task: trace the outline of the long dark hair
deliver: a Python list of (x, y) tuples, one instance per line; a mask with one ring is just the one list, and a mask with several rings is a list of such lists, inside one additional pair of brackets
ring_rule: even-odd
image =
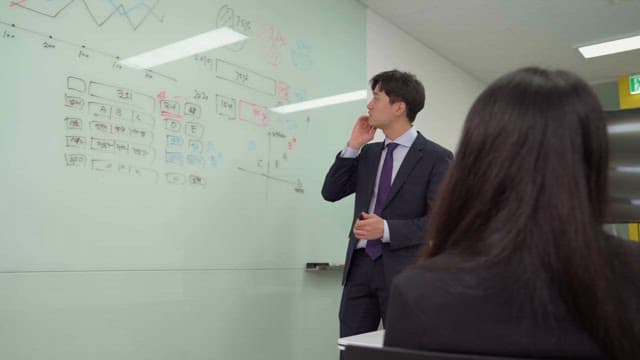
[(554, 313), (548, 300), (551, 293), (558, 293), (568, 312), (592, 335), (606, 354), (617, 359), (640, 358), (640, 344), (621, 291), (616, 285), (616, 278), (629, 263), (601, 230), (608, 200), (607, 191), (608, 143), (604, 112), (595, 94), (584, 81), (569, 72), (525, 67), (501, 77), (482, 92), (469, 111), (454, 161), (443, 183), (431, 214), (425, 249), (421, 262), (444, 252), (454, 252), (475, 260), (470, 263), (505, 264), (540, 315)]

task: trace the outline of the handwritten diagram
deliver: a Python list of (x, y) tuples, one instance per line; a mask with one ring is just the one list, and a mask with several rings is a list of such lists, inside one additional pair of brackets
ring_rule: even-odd
[[(252, 35), (253, 29), (252, 21), (239, 13), (232, 7), (228, 5), (223, 5), (218, 11), (216, 21), (216, 25), (218, 28), (223, 27), (227, 27), (233, 30), (248, 36)], [(241, 51), (245, 47), (245, 42), (239, 42), (228, 47), (231, 50), (237, 52)]]
[(276, 94), (276, 80), (264, 75), (260, 74), (245, 67), (238, 65), (217, 58), (216, 63), (216, 77), (222, 79), (229, 81), (250, 89), (272, 96)]
[[(121, 57), (96, 48), (95, 48), (63, 39), (56, 38), (56, 37), (26, 28), (18, 26), (15, 24), (5, 22), (0, 20), (0, 24), (6, 26), (8, 30), (4, 30), (2, 34), (2, 38), (9, 39), (14, 39), (16, 35), (11, 32), (17, 30), (19, 30), (35, 37), (43, 40), (42, 45), (43, 48), (52, 50), (56, 48), (56, 44), (60, 44), (66, 47), (71, 47), (77, 49), (77, 58), (86, 60), (90, 60), (93, 54), (95, 54), (108, 58), (113, 61), (112, 68), (114, 69), (123, 70), (123, 65), (119, 63)], [(144, 69), (144, 77), (150, 79), (157, 75), (165, 79), (177, 82), (175, 78), (166, 74), (152, 70)]]
[[(274, 175), (274, 171), (287, 164), (289, 155), (297, 145), (297, 140), (295, 136), (286, 134), (282, 131), (295, 132), (299, 127), (299, 120), (291, 117), (273, 116), (267, 105), (258, 103), (248, 98), (237, 98), (224, 94), (216, 94), (216, 114), (222, 118), (229, 120), (237, 120), (242, 124), (264, 129), (264, 137), (259, 143), (264, 143), (266, 138), (267, 147), (255, 159), (252, 166), (237, 166), (238, 170), (245, 173), (259, 176), (269, 180), (292, 185), (296, 193), (304, 194), (304, 187), (300, 179), (290, 179), (280, 176)], [(290, 86), (287, 82), (266, 76), (245, 66), (240, 65), (221, 59), (214, 59), (204, 56), (195, 56), (194, 61), (211, 71), (215, 70), (217, 78), (233, 84), (239, 88), (270, 96), (273, 102), (279, 103), (304, 100), (306, 94), (303, 90)], [(256, 148), (259, 141), (251, 140), (248, 144), (248, 152), (257, 154)]]
[[(160, 105), (159, 114), (162, 119), (164, 132), (164, 163), (174, 170), (165, 174), (167, 183), (179, 185), (185, 184), (203, 186), (207, 185), (207, 180), (204, 176), (193, 174), (185, 174), (180, 172), (184, 167), (188, 170), (215, 170), (220, 167), (224, 159), (223, 153), (217, 150), (213, 144), (205, 139), (206, 127), (203, 121), (201, 106), (182, 96), (170, 96), (168, 91), (164, 90), (157, 93), (156, 98)], [(196, 91), (194, 97), (209, 98), (204, 92)]]
[(303, 71), (308, 71), (312, 69), (314, 65), (313, 54), (313, 47), (308, 43), (299, 39), (292, 47), (290, 52), (292, 64), (297, 68)]
[(268, 63), (274, 67), (276, 67), (280, 65), (283, 59), (283, 48), (289, 43), (287, 38), (275, 25), (264, 25), (260, 30), (257, 36), (260, 44), (260, 51), (263, 57)]
[[(183, 172), (185, 166), (190, 170), (197, 170), (210, 166), (218, 166), (222, 157), (222, 153), (209, 154), (201, 140), (206, 128), (199, 121), (202, 112), (200, 106), (181, 97), (167, 98), (165, 92), (161, 92), (155, 97), (124, 87), (84, 79), (74, 76), (68, 76), (64, 103), (69, 115), (64, 119), (65, 133), (65, 163), (67, 167), (81, 168), (88, 167), (94, 171), (119, 175), (133, 176), (147, 182), (156, 183), (163, 179), (168, 183), (181, 185), (185, 184), (202, 187), (206, 186), (206, 177), (196, 174)], [(165, 171), (162, 163), (174, 167), (169, 171)], [(158, 115), (163, 119), (159, 122), (155, 121)]]
[(16, 0), (9, 2), (9, 8), (20, 8), (41, 15), (54, 18), (60, 15), (64, 10), (69, 8), (75, 2), (81, 2), (89, 15), (98, 27), (102, 26), (114, 17), (120, 17), (125, 19), (133, 30), (137, 30), (148, 18), (152, 18), (159, 22), (163, 22), (164, 16), (156, 10), (160, 0), (151, 1), (127, 0), (59, 0)]
[[(68, 76), (66, 90), (71, 94), (65, 94), (65, 105), (73, 114), (64, 118), (65, 126), (66, 165), (70, 167), (89, 167), (94, 171), (108, 172), (139, 177), (157, 183), (158, 171), (148, 167), (153, 165), (156, 153), (152, 145), (154, 134), (154, 120), (151, 113), (155, 107), (153, 98), (126, 88), (113, 86), (93, 81), (86, 81), (80, 77)], [(105, 100), (98, 102), (93, 99)], [(91, 100), (85, 101), (85, 97)]]
[[(171, 9), (176, 5), (158, 0), (9, 0), (7, 14), (20, 11), (36, 19), (43, 17), (61, 20), (59, 29), (56, 21), (47, 21), (48, 30), (32, 24), (34, 30), (0, 20), (7, 28), (1, 38), (11, 51), (17, 33), (16, 45), (28, 39), (20, 30), (31, 36), (43, 51), (73, 65), (64, 70), (66, 85), (60, 95), (62, 139), (64, 163), (68, 169), (82, 168), (105, 174), (134, 176), (157, 184), (215, 186), (215, 176), (232, 176), (229, 171), (249, 175), (241, 177), (249, 182), (252, 176), (264, 178), (266, 192), (272, 191), (266, 183), (280, 183), (274, 188), (289, 188), (296, 193), (304, 194), (303, 174), (296, 173), (306, 157), (304, 133), (309, 129), (309, 116), (273, 114), (269, 109), (274, 106), (307, 100), (307, 73), (315, 67), (313, 41), (296, 37), (298, 33), (286, 31), (286, 24), (259, 21), (252, 6), (232, 5), (212, 6), (217, 26), (227, 26), (252, 37), (253, 41), (243, 42), (214, 53), (198, 53), (181, 70), (186, 74), (179, 79), (151, 70), (139, 71), (121, 67), (119, 56), (97, 49), (64, 30), (62, 18), (85, 17), (84, 24), (92, 25), (87, 16), (99, 27), (118, 21), (128, 25), (144, 39), (144, 24), (153, 21), (170, 26), (172, 11), (167, 11), (167, 17), (161, 12), (162, 8)], [(225, 139), (221, 131), (232, 133), (237, 140)], [(70, 39), (56, 38), (55, 31), (60, 30)], [(204, 68), (209, 74), (197, 73)], [(106, 27), (96, 32), (108, 31)]]
[[(304, 185), (300, 179), (293, 180), (285, 178), (281, 176), (274, 175), (275, 171), (282, 166), (286, 165), (288, 161), (289, 155), (295, 148), (298, 140), (294, 137), (288, 138), (288, 136), (279, 131), (271, 129), (265, 134), (267, 138), (267, 147), (266, 154), (262, 154), (256, 158), (255, 163), (253, 168), (239, 166), (237, 169), (242, 172), (264, 178), (269, 181), (274, 181), (291, 185), (296, 193), (300, 194), (304, 194)], [(251, 152), (256, 152), (256, 141), (249, 141), (247, 149)], [(286, 148), (283, 146), (286, 141)]]

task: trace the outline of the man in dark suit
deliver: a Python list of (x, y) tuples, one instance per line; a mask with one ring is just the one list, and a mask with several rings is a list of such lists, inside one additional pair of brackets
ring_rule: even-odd
[[(420, 246), (423, 242), (429, 208), (435, 197), (437, 189), (448, 168), (452, 155), (450, 151), (427, 139), (413, 128), (412, 124), (417, 114), (425, 106), (424, 86), (411, 74), (394, 70), (379, 73), (371, 79), (372, 99), (367, 105), (368, 115), (361, 116), (355, 124), (346, 148), (337, 156), (325, 179), (322, 194), (325, 200), (337, 201), (355, 192), (355, 204), (342, 282), (343, 291), (340, 309), (340, 338), (376, 330), (381, 318), (384, 323), (390, 285), (393, 277), (409, 265), (416, 262)], [(373, 139), (376, 129), (382, 130), (386, 141), (366, 144)]]

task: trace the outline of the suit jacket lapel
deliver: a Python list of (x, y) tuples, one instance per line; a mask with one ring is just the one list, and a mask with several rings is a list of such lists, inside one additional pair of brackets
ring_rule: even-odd
[(393, 198), (401, 188), (409, 175), (422, 157), (425, 144), (424, 141), (424, 137), (419, 133), (412, 145), (409, 149), (393, 181), (385, 206), (390, 203)]
[(367, 199), (366, 207), (368, 212), (369, 203), (372, 197), (375, 185), (377, 174), (378, 167), (381, 160), (381, 154), (384, 146), (384, 142), (380, 142), (372, 144), (372, 149), (369, 153), (367, 157), (365, 167), (368, 173), (365, 179), (366, 183), (364, 188), (366, 192), (365, 200)]

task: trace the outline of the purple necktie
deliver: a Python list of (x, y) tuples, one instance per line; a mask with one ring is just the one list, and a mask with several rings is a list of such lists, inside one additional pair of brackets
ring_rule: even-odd
[[(391, 183), (393, 164), (393, 152), (399, 144), (391, 142), (386, 145), (387, 151), (383, 163), (379, 179), (378, 187), (374, 211), (375, 214), (380, 216), (385, 204), (391, 188)], [(371, 259), (376, 260), (382, 253), (382, 243), (380, 239), (367, 241), (365, 250)]]

